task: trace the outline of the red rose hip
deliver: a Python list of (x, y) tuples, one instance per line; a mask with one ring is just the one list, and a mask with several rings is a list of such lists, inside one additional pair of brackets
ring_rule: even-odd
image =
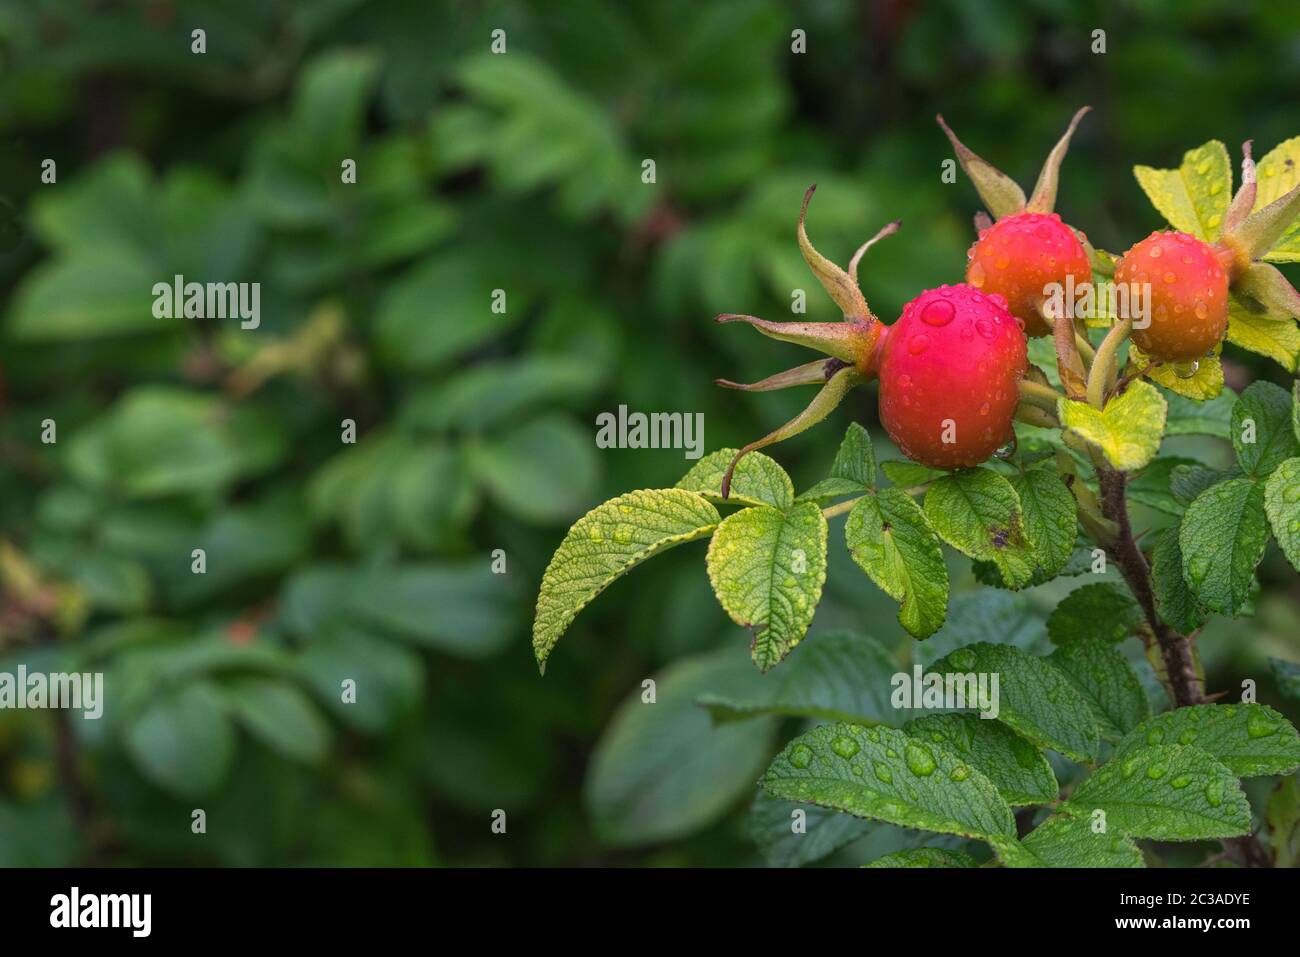
[(1114, 279), (1117, 284), (1141, 287), (1149, 310), (1149, 317), (1134, 316), (1133, 341), (1147, 356), (1162, 361), (1178, 362), (1204, 358), (1223, 338), (1227, 328), (1229, 275), (1220, 256), (1227, 254), (1186, 233), (1158, 231), (1131, 247), (1117, 264)]
[(1026, 336), (1049, 335), (1052, 330), (1039, 309), (1050, 285), (1059, 284), (1063, 291), (1070, 280), (1077, 289), (1091, 281), (1091, 266), (1082, 242), (1057, 214), (1025, 212), (1004, 217), (982, 231), (968, 253), (967, 282), (984, 293), (1000, 295), (1006, 300), (1008, 311), (1023, 322)]
[(908, 458), (931, 467), (945, 469), (979, 465), (1010, 440), (1019, 396), (1018, 385), (1027, 368), (1027, 345), (1024, 333), (999, 296), (986, 294), (971, 286), (963, 284), (926, 291), (905, 306), (901, 317), (888, 329), (879, 366), (879, 416), (891, 439)]

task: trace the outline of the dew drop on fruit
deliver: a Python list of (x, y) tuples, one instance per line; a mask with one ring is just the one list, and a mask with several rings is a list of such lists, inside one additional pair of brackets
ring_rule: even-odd
[(1198, 301), (1195, 307), (1195, 314), (1198, 319), (1205, 319), (1208, 314), (1208, 309), (1204, 302)]
[(1174, 283), (1177, 277), (1174, 272), (1170, 271), (1166, 271), (1163, 275), (1163, 279), (1165, 283), (1170, 284)]
[(913, 355), (919, 355), (927, 349), (930, 342), (929, 336), (925, 334), (921, 334), (912, 337), (909, 343), (909, 352)]
[(1181, 379), (1189, 379), (1195, 376), (1199, 369), (1199, 363), (1196, 359), (1191, 361), (1179, 362), (1173, 364), (1173, 369), (1175, 376)]
[(941, 327), (947, 325), (954, 318), (956, 310), (953, 304), (945, 299), (931, 300), (921, 311), (921, 320), (934, 327)]
[(994, 263), (994, 268), (1000, 270), (1005, 270), (1009, 264), (1009, 260), (1003, 256), (999, 256)]
[(1162, 252), (1161, 248), (1157, 245), (1151, 247), (1149, 254), (1150, 258), (1158, 258), (1161, 256)]
[(970, 267), (968, 274), (968, 280), (973, 287), (980, 288), (985, 284), (986, 274), (984, 268), (979, 262), (974, 262)]
[(987, 339), (993, 339), (996, 333), (996, 329), (993, 323), (987, 319), (981, 318), (976, 321), (976, 330), (981, 336)]

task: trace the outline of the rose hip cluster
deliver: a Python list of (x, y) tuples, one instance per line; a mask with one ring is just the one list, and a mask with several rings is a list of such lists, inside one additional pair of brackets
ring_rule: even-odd
[[(1038, 411), (1022, 405), (1022, 383), (1029, 371), (1027, 337), (1055, 335), (1059, 354), (1078, 358), (1075, 343), (1082, 330), (1071, 317), (1052, 314), (1048, 289), (1081, 289), (1092, 282), (1094, 256), (1085, 236), (1053, 213), (1061, 164), (1085, 108), (1079, 110), (1048, 157), (1029, 199), (1014, 181), (966, 148), (939, 116), (938, 121), (990, 214), (976, 217), (978, 237), (968, 252), (965, 282), (925, 291), (905, 305), (898, 320), (887, 327), (870, 311), (857, 283), (857, 265), (871, 245), (899, 228), (892, 223), (856, 251), (846, 271), (819, 254), (808, 239), (805, 223), (813, 186), (806, 193), (796, 232), (804, 259), (845, 315), (843, 323), (770, 322), (747, 315), (721, 314), (719, 322), (743, 321), (773, 338), (815, 348), (829, 356), (748, 385), (718, 379), (720, 385), (750, 391), (767, 391), (796, 385), (821, 384), (818, 394), (799, 416), (737, 452), (722, 486), (727, 495), (734, 466), (745, 454), (795, 435), (826, 417), (853, 386), (879, 379), (879, 417), (890, 438), (909, 459), (933, 468), (948, 469), (978, 465), (1014, 439), (1013, 423), (1019, 414), (1031, 422)], [(1228, 211), (1219, 240), (1214, 245), (1182, 232), (1158, 231), (1130, 248), (1114, 265), (1114, 283), (1139, 285), (1147, 295), (1148, 320), (1130, 330), (1133, 341), (1151, 363), (1184, 363), (1209, 355), (1226, 334), (1230, 285), (1270, 307), (1300, 315), (1300, 296), (1273, 267), (1254, 261), (1274, 243), (1300, 210), (1300, 186), (1262, 210), (1252, 212), (1257, 192), (1249, 142), (1244, 147), (1243, 182)], [(1061, 373), (1067, 396), (1083, 400), (1081, 364), (1073, 371), (1062, 358)]]

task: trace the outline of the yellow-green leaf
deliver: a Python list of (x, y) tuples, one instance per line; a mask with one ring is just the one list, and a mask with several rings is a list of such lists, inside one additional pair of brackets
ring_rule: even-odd
[(1253, 312), (1233, 296), (1229, 303), (1229, 316), (1227, 340), (1240, 347), (1275, 360), (1289, 371), (1295, 372), (1300, 358), (1300, 328), (1295, 319), (1284, 315)]
[[(1257, 210), (1275, 201), (1300, 183), (1300, 135), (1283, 142), (1267, 154), (1257, 165), (1257, 191), (1254, 209)], [(1297, 220), (1262, 259), (1273, 262), (1300, 262), (1300, 220)]]
[(1175, 169), (1158, 169), (1146, 166), (1135, 166), (1134, 172), (1139, 183), (1158, 211), (1176, 228), (1211, 242), (1217, 240), (1232, 194), (1231, 160), (1223, 142), (1213, 140), (1184, 154), (1181, 165)]
[(753, 631), (752, 658), (764, 672), (783, 659), (803, 637), (811, 623), (826, 576), (827, 522), (817, 504), (803, 501), (784, 511), (764, 505), (746, 509), (727, 517), (718, 528), (710, 544), (707, 557), (708, 574), (719, 601), (733, 620)]
[[(1145, 373), (1146, 377), (1179, 395), (1199, 401), (1211, 399), (1222, 393), (1224, 380), (1220, 357), (1222, 345), (1217, 343), (1211, 355), (1195, 361), (1189, 365), (1184, 363), (1166, 363), (1154, 364)], [(1130, 343), (1130, 360), (1139, 366), (1150, 365), (1153, 361), (1135, 345)]]
[(633, 491), (604, 503), (578, 520), (570, 529), (545, 570), (537, 603), (532, 638), (536, 658), (542, 667), (557, 641), (578, 613), (607, 586), (640, 562), (673, 546), (708, 536), (721, 520), (715, 508), (700, 495), (683, 489)]
[(1143, 467), (1155, 456), (1161, 441), (1168, 404), (1154, 386), (1145, 382), (1137, 381), (1130, 384), (1123, 394), (1110, 400), (1103, 411), (1084, 403), (1063, 398), (1058, 401), (1058, 412), (1063, 426), (1099, 450), (1116, 469), (1131, 471)]

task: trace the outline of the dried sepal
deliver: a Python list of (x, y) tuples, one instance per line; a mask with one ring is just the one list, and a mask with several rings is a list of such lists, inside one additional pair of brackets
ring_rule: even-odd
[(996, 219), (1024, 211), (1026, 204), (1026, 199), (1022, 189), (1008, 176), (967, 148), (947, 125), (941, 115), (936, 115), (937, 121), (951, 142), (959, 162), (971, 180), (984, 204)]
[(1054, 209), (1058, 186), (1060, 166), (1067, 152), (1072, 137), (1082, 117), (1091, 110), (1091, 106), (1084, 106), (1076, 112), (1061, 138), (1049, 154), (1040, 173), (1032, 195), (1026, 207), (1030, 212), (1051, 213)]

